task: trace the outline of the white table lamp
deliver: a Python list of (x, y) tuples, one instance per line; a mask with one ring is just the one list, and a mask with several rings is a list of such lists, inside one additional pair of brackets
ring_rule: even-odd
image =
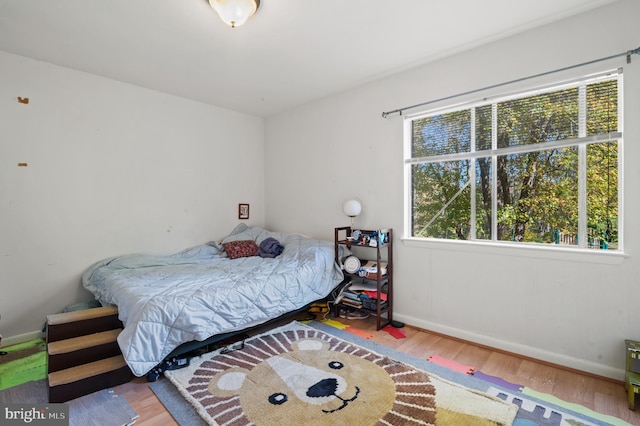
[(351, 226), (353, 227), (354, 218), (358, 216), (362, 209), (361, 203), (356, 199), (351, 199), (344, 202), (342, 206), (343, 211), (345, 215), (351, 218)]

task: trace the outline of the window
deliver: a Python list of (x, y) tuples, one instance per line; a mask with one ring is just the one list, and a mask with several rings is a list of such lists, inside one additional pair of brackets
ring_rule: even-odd
[(418, 238), (521, 243), (603, 250), (620, 250), (619, 230), (619, 170), (621, 162), (622, 131), (621, 74), (617, 72), (588, 78), (576, 82), (449, 109), (442, 109), (405, 117), (405, 165), (407, 209), (407, 235)]

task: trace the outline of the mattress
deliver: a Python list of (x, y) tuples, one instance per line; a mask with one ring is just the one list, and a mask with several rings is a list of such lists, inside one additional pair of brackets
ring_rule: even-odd
[[(106, 259), (91, 266), (83, 275), (83, 285), (104, 305), (116, 305), (124, 328), (117, 339), (126, 362), (136, 376), (143, 376), (164, 359), (173, 349), (186, 342), (204, 340), (214, 335), (240, 330), (301, 308), (312, 302), (326, 297), (343, 279), (342, 271), (336, 263), (333, 243), (290, 233), (273, 232), (260, 228), (241, 225), (220, 243), (212, 242), (194, 247), (169, 255), (132, 254)], [(231, 259), (227, 256), (222, 244), (226, 242), (252, 240), (258, 245), (267, 238), (275, 238), (284, 248), (282, 254), (274, 258), (264, 258), (258, 255)]]

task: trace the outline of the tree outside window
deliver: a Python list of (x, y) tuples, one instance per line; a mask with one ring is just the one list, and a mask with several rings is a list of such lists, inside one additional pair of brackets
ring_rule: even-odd
[(619, 147), (623, 137), (618, 127), (620, 111), (618, 91), (621, 75), (599, 77), (563, 86), (473, 105), (462, 109), (435, 112), (407, 118), (404, 125), (410, 126), (409, 157), (405, 159), (410, 205), (411, 237), (426, 238), (528, 243), (596, 249), (618, 250), (619, 220), (618, 182)]

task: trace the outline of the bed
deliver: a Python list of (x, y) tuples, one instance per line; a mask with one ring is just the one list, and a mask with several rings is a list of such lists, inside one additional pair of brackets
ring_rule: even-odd
[[(102, 305), (116, 305), (124, 328), (117, 339), (125, 360), (135, 376), (142, 376), (150, 372), (178, 347), (189, 342), (204, 342), (211, 337), (246, 329), (308, 306), (312, 302), (325, 298), (343, 279), (343, 273), (336, 263), (333, 243), (290, 233), (274, 232), (241, 224), (220, 242), (212, 242), (187, 249), (175, 254), (165, 256), (137, 254), (108, 258), (93, 265), (83, 274), (82, 283)], [(265, 257), (276, 253), (240, 254), (230, 249), (231, 245), (240, 246), (253, 243), (261, 248), (274, 240), (283, 252), (275, 257)]]

